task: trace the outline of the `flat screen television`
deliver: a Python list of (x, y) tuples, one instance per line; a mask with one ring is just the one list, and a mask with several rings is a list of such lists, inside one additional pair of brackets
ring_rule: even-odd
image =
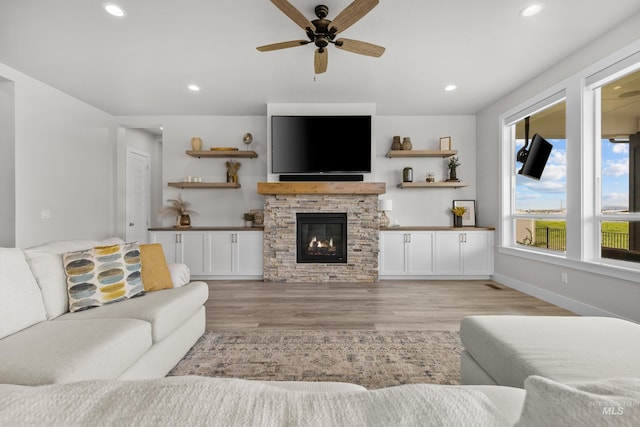
[(362, 173), (369, 173), (372, 169), (371, 159), (372, 147), (372, 117), (368, 115), (334, 115), (312, 116), (274, 115), (271, 118), (271, 145), (272, 173), (279, 174)]

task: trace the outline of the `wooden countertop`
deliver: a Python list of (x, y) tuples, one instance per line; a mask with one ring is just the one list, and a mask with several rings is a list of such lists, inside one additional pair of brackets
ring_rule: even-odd
[(263, 231), (264, 227), (262, 226), (255, 226), (251, 227), (241, 226), (193, 226), (191, 227), (155, 227), (147, 229), (150, 231), (172, 231), (176, 232), (193, 231)]
[[(188, 228), (168, 227), (156, 227), (147, 229), (150, 231), (173, 231), (177, 232), (190, 231), (263, 231), (265, 227), (261, 226), (248, 227), (242, 226), (193, 226)], [(483, 230), (496, 230), (492, 227), (462, 227), (440, 226), (391, 226), (389, 227), (381, 227), (379, 231), (453, 231), (460, 230), (464, 231)]]
[(475, 227), (467, 226), (463, 227), (441, 226), (391, 226), (387, 227), (381, 227), (380, 231), (450, 231), (462, 230), (466, 231), (481, 230), (487, 230), (491, 231), (496, 229), (493, 227)]

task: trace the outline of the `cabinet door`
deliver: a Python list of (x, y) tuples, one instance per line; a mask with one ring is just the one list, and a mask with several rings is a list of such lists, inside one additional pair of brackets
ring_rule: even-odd
[(469, 275), (489, 275), (493, 273), (493, 255), (492, 232), (488, 231), (473, 231), (464, 233), (463, 254), (463, 266), (464, 274)]
[(236, 233), (234, 233), (223, 231), (214, 231), (209, 232), (210, 262), (210, 274), (215, 275), (230, 275), (235, 272), (233, 252), (236, 238)]
[(455, 231), (440, 231), (436, 233), (436, 274), (441, 275), (459, 275), (463, 273), (463, 267), (461, 255), (462, 233)]
[(236, 250), (234, 255), (237, 255), (237, 267), (236, 274), (239, 275), (263, 276), (263, 231), (240, 231), (236, 233)]
[(154, 231), (150, 233), (150, 237), (149, 241), (152, 243), (159, 243), (162, 245), (164, 254), (167, 262), (170, 263), (182, 263), (182, 253), (180, 243), (180, 233), (170, 232), (160, 232)]
[(206, 232), (187, 231), (182, 233), (182, 257), (183, 261), (190, 269), (192, 275), (202, 275), (208, 273), (209, 270), (208, 265), (206, 238)]
[(407, 253), (407, 273), (410, 275), (430, 275), (434, 274), (434, 232), (414, 232), (407, 233), (407, 242), (408, 246)]
[(406, 233), (401, 231), (381, 231), (379, 235), (379, 242), (380, 246), (379, 257), (379, 275), (406, 275), (407, 271), (405, 249)]

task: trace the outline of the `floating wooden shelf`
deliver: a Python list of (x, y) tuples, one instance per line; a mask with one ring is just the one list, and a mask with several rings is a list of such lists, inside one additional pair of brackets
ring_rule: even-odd
[(235, 189), (241, 188), (241, 185), (239, 183), (217, 182), (169, 182), (167, 186), (175, 187), (183, 189), (208, 188)]
[(202, 158), (257, 158), (258, 156), (256, 152), (254, 151), (228, 150), (219, 150), (199, 151), (195, 151), (187, 150), (186, 154), (193, 157)]
[(466, 187), (470, 185), (463, 182), (451, 182), (444, 181), (440, 182), (435, 182), (431, 183), (427, 182), (403, 182), (397, 185), (397, 187), (402, 189), (407, 188), (455, 188)]
[(390, 150), (385, 156), (389, 158), (400, 157), (450, 157), (457, 154), (459, 152), (456, 150)]
[(258, 182), (257, 189), (258, 194), (266, 195), (289, 194), (367, 194), (371, 195), (376, 194), (383, 194), (386, 190), (386, 184), (383, 182)]

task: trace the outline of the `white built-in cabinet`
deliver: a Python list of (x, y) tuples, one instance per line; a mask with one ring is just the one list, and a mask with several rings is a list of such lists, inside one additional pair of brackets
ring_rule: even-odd
[(487, 276), (493, 273), (493, 231), (482, 231), (462, 230), (460, 231), (439, 231), (436, 235), (436, 275)]
[(408, 275), (429, 275), (434, 274), (434, 251), (435, 233), (424, 231), (381, 231), (379, 240), (380, 244), (379, 273), (381, 275), (403, 276)]
[(263, 230), (187, 231), (177, 231), (150, 231), (150, 242), (162, 244), (167, 261), (183, 263), (190, 267), (191, 275), (202, 279), (243, 278), (252, 279), (261, 278), (263, 274)]
[(493, 273), (493, 230), (477, 230), (464, 228), (459, 230), (415, 231), (409, 230), (381, 230), (380, 235), (379, 273), (380, 279), (391, 278), (489, 278)]

